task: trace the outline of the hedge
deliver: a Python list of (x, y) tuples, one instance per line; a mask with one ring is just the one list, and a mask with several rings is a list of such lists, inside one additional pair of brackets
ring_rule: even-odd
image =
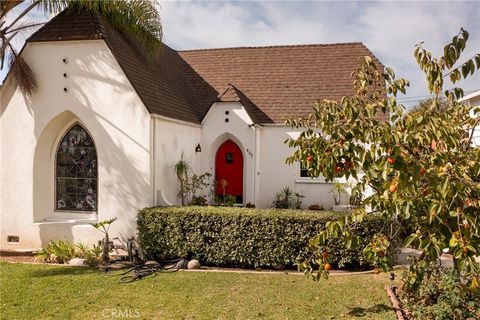
[[(337, 219), (342, 213), (322, 211), (212, 207), (156, 207), (140, 210), (137, 219), (140, 246), (147, 258), (159, 260), (181, 257), (198, 259), (204, 265), (250, 268), (264, 267), (269, 268), (293, 268), (299, 256), (306, 256), (308, 241), (322, 230), (326, 222)], [(334, 259), (333, 263), (338, 267), (357, 268), (365, 268), (366, 264), (360, 248), (355, 250), (348, 250), (337, 240), (329, 246), (330, 256)], [(362, 248), (366, 245), (368, 240), (385, 226), (384, 220), (374, 217), (369, 217), (353, 231), (363, 239)]]

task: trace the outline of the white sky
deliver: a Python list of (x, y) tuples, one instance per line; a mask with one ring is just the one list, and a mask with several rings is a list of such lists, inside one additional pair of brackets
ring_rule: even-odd
[[(463, 27), (471, 33), (464, 56), (465, 60), (480, 52), (480, 1), (424, 1), (420, 2), (404, 1), (389, 1), (377, 2), (355, 1), (347, 2), (335, 1), (171, 1), (158, 1), (164, 33), (164, 42), (175, 49), (213, 48), (220, 47), (326, 43), (362, 41), (386, 66), (393, 67), (397, 75), (410, 80), (411, 84), (406, 96), (399, 100), (408, 104), (428, 95), (423, 74), (419, 70), (413, 57), (414, 45), (424, 40), (424, 46), (438, 55), (442, 53), (444, 45)], [(480, 88), (480, 74), (459, 84), (467, 93)], [(0, 79), (4, 78), (4, 70), (0, 74)], [(38, 19), (38, 14), (32, 19)]]

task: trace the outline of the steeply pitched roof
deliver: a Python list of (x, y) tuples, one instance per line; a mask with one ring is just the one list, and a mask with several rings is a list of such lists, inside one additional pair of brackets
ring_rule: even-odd
[(159, 53), (153, 58), (148, 55), (143, 48), (112, 27), (103, 17), (86, 14), (69, 15), (65, 13), (61, 13), (33, 35), (28, 41), (47, 41), (104, 39), (149, 112), (189, 122), (200, 123), (213, 102), (217, 101), (222, 94), (228, 94), (230, 98), (238, 98), (255, 123), (280, 123), (291, 117), (305, 116), (310, 113), (314, 102), (324, 98), (339, 99), (343, 96), (353, 94), (351, 72), (357, 69), (360, 64), (359, 58), (367, 55), (372, 56), (381, 67), (382, 65), (362, 43), (354, 43), (319, 45), (305, 45), (214, 49), (183, 51), (176, 51), (164, 45)]
[(120, 32), (112, 27), (102, 16), (83, 13), (72, 15), (62, 12), (30, 37), (27, 42), (50, 41), (79, 40), (103, 39), (108, 46), (147, 109), (151, 113), (199, 124), (204, 115), (208, 111), (209, 105), (203, 106), (199, 105), (189, 81), (195, 80), (206, 96), (211, 90), (214, 97), (218, 94), (200, 79), (195, 79), (198, 77), (187, 63), (180, 57), (178, 53), (164, 44), (159, 52), (153, 57), (146, 52), (140, 45), (128, 39)]

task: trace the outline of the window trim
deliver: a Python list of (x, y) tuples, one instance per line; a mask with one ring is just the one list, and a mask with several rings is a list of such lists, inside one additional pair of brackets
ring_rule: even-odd
[(314, 184), (333, 184), (337, 182), (345, 183), (348, 181), (344, 178), (346, 177), (340, 178), (335, 178), (333, 181), (327, 182), (323, 176), (324, 175), (321, 175), (317, 177), (301, 177), (301, 163), (297, 161), (296, 172), (296, 178), (295, 183)]
[[(98, 151), (95, 141), (91, 132), (87, 129), (85, 125), (76, 118), (68, 123), (57, 137), (54, 147), (53, 151), (53, 162), (52, 160), (53, 168), (53, 216), (47, 218), (47, 220), (51, 219), (55, 220), (68, 219), (66, 220), (77, 219), (84, 219), (91, 220), (96, 219), (98, 214), (99, 202), (99, 198), (98, 194), (99, 186), (98, 184), (99, 180)], [(96, 156), (97, 164), (97, 172), (96, 177), (97, 181), (96, 186), (96, 211), (88, 210), (75, 210), (69, 209), (63, 210), (57, 208), (57, 157), (61, 142), (68, 132), (77, 124), (85, 130), (90, 137), (92, 141)]]

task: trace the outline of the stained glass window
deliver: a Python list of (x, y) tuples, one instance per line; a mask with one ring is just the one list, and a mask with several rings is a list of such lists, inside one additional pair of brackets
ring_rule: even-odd
[(63, 137), (58, 147), (56, 157), (56, 210), (67, 211), (97, 211), (97, 157), (95, 147), (92, 139), (86, 130), (78, 124), (75, 124)]

